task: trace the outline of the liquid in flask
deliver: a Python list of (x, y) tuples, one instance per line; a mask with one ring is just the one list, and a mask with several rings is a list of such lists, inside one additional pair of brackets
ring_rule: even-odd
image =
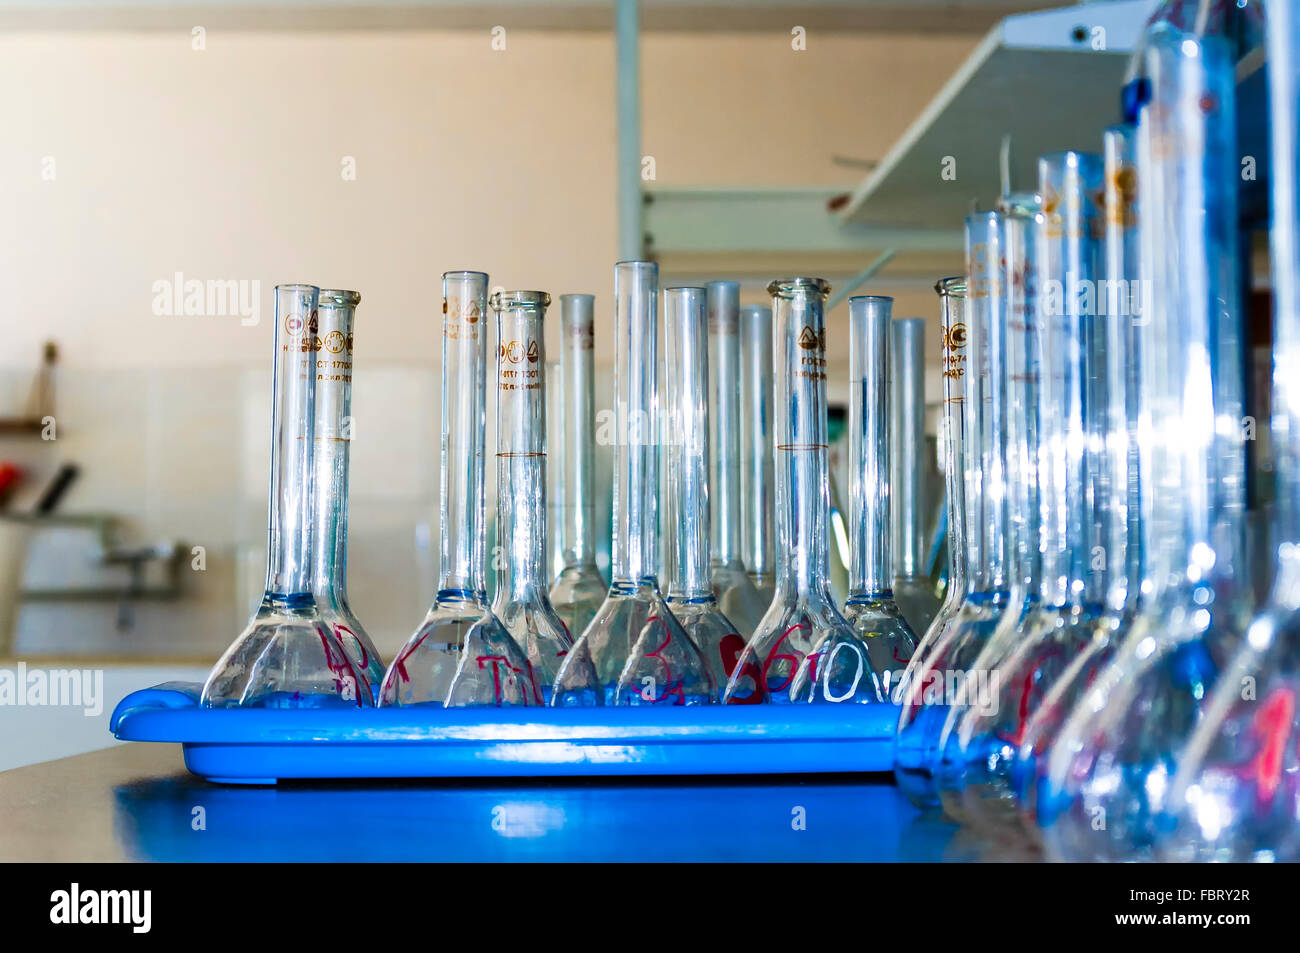
[(376, 702), (386, 668), (374, 644), (352, 609), (347, 592), (347, 563), (350, 451), (353, 428), (351, 402), (355, 310), (361, 296), (356, 291), (328, 289), (319, 292), (318, 322), (322, 346), (316, 362), (316, 419), (314, 475), (315, 546), (313, 564), (313, 593), (320, 616), (343, 646), (357, 671), (365, 676)]
[(442, 342), (442, 415), (440, 505), (440, 580), (433, 604), (420, 625), (390, 665), (381, 690), (382, 706), (508, 706), (541, 704), (542, 697), (531, 662), (488, 605), (485, 586), (485, 516), (484, 477), (487, 274), (457, 270), (443, 275)]
[(589, 294), (560, 295), (561, 349), (560, 374), (560, 489), (562, 513), (558, 528), (560, 532), (562, 568), (551, 584), (550, 600), (574, 639), (585, 630), (604, 600), (609, 588), (598, 567), (596, 559), (596, 527), (597, 495), (594, 477), (594, 402), (593, 391), (594, 297)]
[(497, 588), (492, 610), (528, 658), (545, 702), (549, 702), (552, 684), (574, 640), (549, 599), (544, 568), (546, 544), (545, 510), (547, 457), (545, 435), (546, 405), (543, 321), (550, 298), (544, 291), (495, 292), (490, 302), (497, 319), (498, 352), (496, 361), (498, 545), (505, 561), (497, 576)]
[(886, 701), (882, 680), (871, 664), (868, 646), (836, 607), (829, 580), (830, 509), (824, 306), (830, 286), (820, 278), (774, 280), (767, 288), (773, 299), (776, 394), (775, 406), (781, 409), (775, 426), (777, 558), (776, 595), (728, 682), (725, 694), (726, 703), (873, 703)]
[(658, 268), (653, 262), (621, 262), (615, 267), (615, 389), (617, 430), (614, 452), (613, 539), (610, 588), (602, 605), (566, 657), (555, 683), (552, 705), (562, 707), (606, 705), (695, 705), (716, 703), (716, 689), (706, 661), (661, 596), (657, 575), (657, 533), (658, 453), (661, 436), (657, 411), (658, 325)]
[(313, 516), (313, 479), (317, 356), (321, 349), (317, 286), (277, 285), (271, 429), (272, 433), (267, 578), (263, 599), (243, 633), (232, 643), (210, 672), (202, 691), (201, 704), (211, 707), (303, 708), (353, 708), (373, 705), (371, 687), (318, 611), (312, 592)]
[(895, 602), (892, 586), (891, 528), (892, 480), (890, 461), (890, 355), (892, 298), (877, 296), (850, 297), (850, 394), (848, 430), (850, 499), (848, 524), (851, 544), (849, 591), (843, 614), (867, 649), (871, 666), (880, 678), (884, 695), (894, 700), (904, 673), (916, 646), (916, 637)]

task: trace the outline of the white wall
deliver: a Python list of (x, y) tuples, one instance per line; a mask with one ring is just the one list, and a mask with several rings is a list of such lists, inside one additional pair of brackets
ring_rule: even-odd
[[(492, 51), (487, 34), (433, 31), (208, 33), (205, 52), (193, 51), (185, 33), (0, 34), (0, 86), (5, 123), (0, 152), (0, 279), (0, 417), (15, 411), (26, 393), (42, 340), (60, 344), (57, 441), (0, 437), (0, 460), (17, 460), (33, 474), (23, 506), (62, 460), (84, 467), (65, 509), (120, 514), (129, 542), (176, 539), (208, 548), (208, 569), (187, 579), (187, 597), (178, 603), (137, 606), (130, 629), (115, 631), (113, 604), (30, 604), (23, 609), (18, 650), (212, 657), (232, 638), (261, 582), (272, 286), (280, 280), (359, 288), (351, 589), (360, 615), (387, 653), (400, 645), (432, 592), (426, 540), (436, 500), (436, 332), (440, 272), (452, 268), (487, 269), (496, 284), (595, 293), (607, 321), (615, 255), (613, 45), (607, 33), (510, 32), (505, 53)], [(788, 34), (671, 34), (645, 37), (643, 151), (655, 156), (659, 184), (853, 183), (857, 174), (832, 165), (833, 153), (879, 158), (970, 48), (974, 38), (813, 34), (806, 52), (791, 52)], [(261, 322), (246, 327), (235, 317), (155, 316), (153, 284), (178, 272), (191, 278), (260, 281)], [(896, 314), (936, 314), (933, 294), (913, 287), (898, 291)], [(831, 324), (832, 354), (847, 354), (844, 324)], [(608, 324), (598, 326), (598, 361), (610, 360)], [(356, 181), (340, 177), (343, 157), (356, 157)], [(49, 556), (32, 571), (59, 572)]]

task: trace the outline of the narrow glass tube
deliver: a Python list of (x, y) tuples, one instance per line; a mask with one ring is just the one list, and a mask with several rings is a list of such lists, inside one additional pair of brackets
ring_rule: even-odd
[(764, 306), (745, 306), (740, 309), (742, 359), (741, 384), (743, 414), (741, 423), (743, 466), (741, 476), (743, 562), (764, 604), (769, 606), (775, 590), (773, 566), (773, 513), (775, 508), (773, 462), (772, 419), (773, 345), (771, 308)]
[(543, 320), (551, 298), (543, 291), (496, 292), (489, 301), (497, 319), (498, 354), (496, 363), (497, 427), (498, 546), (503, 556), (492, 610), (526, 654), (545, 701), (549, 702), (551, 686), (573, 641), (566, 626), (550, 603), (546, 585), (545, 556), (546, 441), (545, 362)]
[[(965, 600), (968, 590), (964, 481), (965, 379), (967, 373), (968, 307), (965, 276), (955, 276), (939, 280), (935, 289), (941, 300), (941, 362), (943, 378), (943, 414), (940, 420), (939, 447), (945, 483), (945, 512), (944, 519), (948, 564), (945, 597), (938, 613), (925, 633), (909, 664), (909, 672), (917, 670), (935, 644), (940, 641)], [(895, 700), (900, 700), (905, 689), (901, 685)]]
[(1274, 3), (1266, 9), (1266, 39), (1270, 113), (1271, 162), (1270, 181), (1274, 342), (1272, 439), (1278, 475), (1277, 566), (1268, 603), (1249, 625), (1244, 641), (1209, 695), (1204, 717), (1191, 737), (1172, 784), (1166, 826), (1172, 832), (1161, 856), (1170, 860), (1293, 862), (1300, 858), (1300, 744), (1300, 714), (1296, 702), (1300, 689), (1300, 184), (1297, 131), (1300, 120), (1300, 14), (1294, 3)]
[(245, 629), (220, 658), (206, 680), (200, 700), (204, 706), (285, 708), (360, 707), (372, 705), (372, 690), (364, 675), (355, 669), (346, 650), (319, 615), (312, 593), (313, 516), (313, 472), (315, 445), (316, 355), (320, 350), (317, 287), (297, 284), (276, 286), (267, 582), (262, 602)]
[(777, 516), (776, 594), (730, 679), (725, 697), (729, 703), (780, 702), (877, 702), (885, 699), (882, 682), (872, 667), (866, 645), (836, 608), (829, 586), (829, 496), (824, 303), (830, 286), (819, 278), (796, 278), (771, 282), (768, 289), (773, 299), (776, 394), (775, 406), (780, 408), (775, 429)]
[(594, 297), (588, 294), (560, 295), (562, 402), (560, 406), (561, 451), (562, 547), (563, 567), (549, 590), (552, 603), (574, 638), (580, 637), (604, 599), (609, 587), (596, 565), (596, 492), (594, 478), (594, 399), (593, 395)]
[(667, 440), (667, 512), (666, 529), (669, 539), (667, 601), (675, 616), (704, 656), (717, 688), (723, 689), (746, 643), (715, 597), (717, 562), (711, 560), (710, 526), (716, 535), (717, 520), (712, 518), (713, 501), (709, 460), (713, 451), (712, 407), (708, 396), (718, 392), (710, 385), (709, 323), (706, 319), (706, 290), (701, 288), (670, 288), (664, 294), (666, 358)]
[(740, 397), (742, 372), (739, 321), (739, 285), (732, 281), (711, 281), (707, 286), (708, 353), (709, 509), (713, 590), (722, 611), (746, 639), (751, 635), (769, 604), (757, 591), (742, 560), (742, 513), (740, 491), (742, 435)]
[(1090, 564), (1099, 558), (1109, 581), (1104, 612), (1091, 628), (1090, 637), (1054, 677), (1042, 680), (1039, 702), (1029, 711), (1011, 772), (1012, 791), (1018, 805), (1021, 825), (1027, 831), (1034, 831), (1039, 771), (1046, 768), (1046, 753), (1077, 700), (1112, 655), (1117, 644), (1116, 634), (1131, 624), (1142, 585), (1140, 486), (1143, 466), (1138, 434), (1140, 410), (1146, 390), (1141, 384), (1140, 357), (1146, 320), (1143, 316), (1138, 228), (1139, 200), (1134, 153), (1135, 140), (1133, 126), (1115, 126), (1104, 133), (1105, 197), (1104, 288), (1097, 290), (1098, 326), (1104, 329), (1105, 340), (1092, 340), (1087, 353), (1101, 359), (1092, 366), (1104, 366), (1104, 388), (1094, 387), (1090, 402), (1101, 408), (1105, 419), (1091, 418), (1104, 434), (1090, 452), (1099, 461), (1094, 508), (1099, 516)]
[[(1152, 460), (1147, 555), (1154, 569), (1150, 600), (1123, 635), (1124, 642), (1075, 707), (1050, 751), (1047, 783), (1037, 803), (1049, 855), (1062, 859), (1154, 857), (1163, 830), (1160, 819), (1182, 749), (1203, 716), (1208, 692), (1244, 629), (1242, 587), (1236, 577), (1244, 503), (1237, 227), (1237, 165), (1235, 145), (1235, 54), (1220, 21), (1207, 33), (1201, 21), (1192, 32), (1159, 20), (1146, 33), (1145, 62), (1152, 97), (1139, 114), (1139, 167), (1143, 189), (1155, 185), (1139, 227), (1145, 231), (1154, 218), (1156, 240), (1143, 248), (1151, 256), (1154, 306), (1144, 357), (1150, 383)], [(1104, 831), (1091, 822), (1101, 810), (1108, 817)]]
[(312, 591), (321, 617), (348, 653), (355, 669), (365, 677), (376, 700), (386, 670), (375, 646), (351, 608), (346, 589), (349, 479), (349, 452), (353, 429), (351, 411), (352, 369), (355, 310), (361, 295), (349, 290), (322, 290), (319, 295), (318, 320), (322, 347), (316, 359), (316, 414), (314, 476), (315, 537)]
[(890, 430), (891, 546), (894, 599), (913, 633), (926, 633), (941, 604), (927, 570), (926, 508), (928, 501), (923, 490), (925, 445), (925, 321), (922, 317), (893, 320), (891, 348), (891, 426)]
[(485, 432), (487, 275), (481, 272), (459, 271), (443, 274), (441, 484), (440, 500), (441, 546), (440, 579), (432, 608), (390, 666), (381, 690), (381, 704), (388, 706), (431, 705), (450, 707), (485, 705), (505, 706), (541, 704), (542, 698), (531, 662), (487, 604), (485, 585)]
[[(1013, 329), (1027, 326), (1029, 333), (1009, 337), (1031, 351), (1030, 364), (1012, 368), (1012, 380), (1020, 373), (1031, 373), (1036, 390), (1035, 490), (1029, 490), (1039, 509), (1033, 528), (1041, 546), (1027, 567), (1039, 590), (1030, 597), (1021, 622), (1002, 626), (976, 667), (987, 673), (991, 703), (968, 709), (957, 728), (955, 770), (960, 773), (961, 809), (967, 819), (1019, 831), (1013, 796), (1012, 769), (1029, 720), (1049, 685), (1095, 640), (1097, 623), (1103, 612), (1110, 562), (1099, 534), (1110, 510), (1110, 487), (1103, 466), (1107, 448), (1125, 440), (1122, 399), (1119, 405), (1120, 429), (1112, 440), (1106, 362), (1110, 359), (1104, 310), (1100, 307), (1102, 210), (1095, 198), (1103, 195), (1103, 164), (1100, 156), (1069, 152), (1044, 157), (1039, 163), (1042, 212), (1035, 210), (1022, 229), (1008, 228), (1009, 239), (1021, 234), (1027, 243), (1031, 295), (1025, 299), (1026, 323), (1013, 322)], [(1116, 554), (1116, 571), (1123, 569), (1123, 551)], [(1029, 447), (1020, 447), (1027, 467)]]
[(614, 451), (612, 579), (606, 599), (565, 660), (556, 680), (552, 704), (561, 707), (645, 704), (690, 705), (714, 703), (718, 695), (706, 661), (663, 600), (657, 580), (657, 514), (659, 433), (657, 376), (658, 364), (658, 268), (653, 262), (620, 262), (615, 269), (615, 392), (618, 433)]
[(959, 612), (942, 635), (906, 673), (895, 753), (895, 774), (904, 793), (919, 806), (939, 806), (937, 777), (942, 755), (941, 741), (951, 706), (965, 706), (972, 691), (981, 691), (981, 680), (966, 677), (1012, 602), (1008, 569), (1007, 495), (1005, 464), (1007, 289), (1003, 270), (1004, 216), (999, 211), (977, 213), (967, 218), (968, 370), (965, 379), (965, 485), (968, 592)]
[(850, 298), (850, 391), (848, 435), (850, 483), (849, 530), (851, 537), (849, 588), (843, 614), (867, 647), (872, 666), (881, 678), (883, 692), (892, 695), (916, 647), (916, 638), (894, 601), (891, 545), (892, 469), (890, 463), (890, 353), (892, 297), (857, 296)]

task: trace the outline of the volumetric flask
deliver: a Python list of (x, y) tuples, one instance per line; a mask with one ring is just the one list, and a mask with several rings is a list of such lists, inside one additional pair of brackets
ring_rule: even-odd
[(619, 262), (615, 272), (615, 390), (617, 429), (615, 452), (611, 585), (604, 602), (565, 659), (555, 683), (552, 705), (567, 707), (602, 705), (690, 705), (715, 703), (716, 689), (706, 661), (661, 597), (657, 576), (657, 533), (658, 453), (661, 436), (657, 411), (658, 269), (654, 262)]
[(496, 364), (498, 544), (503, 559), (492, 609), (527, 656), (545, 700), (549, 701), (551, 686), (573, 641), (567, 628), (549, 601), (545, 576), (546, 418), (543, 320), (550, 298), (544, 291), (518, 291), (493, 294), (490, 305), (496, 314), (498, 349)]
[(764, 606), (770, 605), (774, 592), (773, 549), (774, 476), (773, 472), (772, 405), (773, 360), (772, 341), (772, 315), (770, 307), (753, 305), (740, 308), (742, 370), (741, 375), (741, 442), (742, 452), (741, 489), (743, 562)]
[(420, 625), (391, 664), (382, 686), (381, 705), (430, 705), (452, 707), (482, 705), (531, 705), (543, 702), (531, 662), (487, 604), (485, 585), (485, 518), (484, 477), (487, 274), (461, 270), (443, 274), (441, 479), (440, 484), (440, 580), (433, 604)]
[(349, 654), (355, 668), (370, 683), (376, 701), (386, 669), (372, 641), (353, 611), (346, 593), (350, 448), (353, 428), (351, 406), (354, 315), (361, 296), (353, 290), (322, 290), (319, 295), (318, 319), (321, 348), (316, 357), (316, 411), (314, 485), (315, 536), (312, 589), (319, 614)]
[(882, 682), (871, 664), (867, 645), (837, 609), (829, 585), (830, 508), (824, 305), (830, 286), (820, 278), (795, 278), (774, 281), (767, 288), (773, 299), (776, 396), (775, 444), (777, 511), (777, 565), (776, 594), (726, 687), (725, 701), (735, 704), (762, 702), (876, 702), (885, 700)]
[(850, 486), (848, 527), (851, 544), (849, 588), (843, 614), (868, 649), (871, 665), (880, 678), (882, 691), (892, 699), (916, 647), (916, 637), (896, 605), (892, 588), (891, 527), (892, 494), (890, 456), (890, 354), (892, 297), (857, 296), (850, 298), (850, 325), (849, 480)]
[(355, 669), (345, 649), (318, 612), (312, 592), (313, 515), (312, 493), (315, 440), (316, 359), (321, 347), (318, 320), (318, 287), (305, 285), (277, 285), (276, 306), (267, 579), (263, 599), (247, 627), (215, 665), (204, 686), (200, 703), (213, 707), (318, 708), (371, 706), (373, 690), (363, 674)]
[(559, 409), (561, 437), (559, 450), (562, 517), (558, 525), (563, 566), (550, 587), (550, 600), (574, 639), (582, 633), (603, 602), (609, 588), (596, 564), (596, 486), (594, 480), (594, 428), (593, 365), (594, 335), (593, 296), (588, 294), (560, 295), (561, 353), (560, 372), (562, 403), (550, 402)]

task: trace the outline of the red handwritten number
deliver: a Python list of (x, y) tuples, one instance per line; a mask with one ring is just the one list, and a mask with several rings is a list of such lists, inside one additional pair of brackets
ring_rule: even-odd
[(1270, 694), (1254, 718), (1254, 728), (1262, 737), (1263, 744), (1252, 765), (1258, 782), (1260, 799), (1270, 799), (1278, 789), (1281, 778), (1286, 740), (1294, 720), (1295, 700), (1293, 693), (1285, 688), (1279, 688)]
[[(809, 630), (810, 626), (805, 622), (800, 622), (788, 627), (772, 648), (764, 662), (761, 672), (762, 682), (769, 694), (776, 694), (789, 687), (804, 657), (798, 650), (791, 647), (792, 654), (778, 654), (778, 650), (792, 633), (802, 629)], [(790, 671), (788, 677), (779, 686), (773, 686), (768, 679), (769, 670), (778, 659), (787, 659), (790, 663)]]
[(658, 697), (649, 700), (653, 703), (660, 703), (671, 695), (675, 699), (671, 704), (678, 705), (685, 705), (683, 685), (679, 681), (675, 681), (671, 667), (668, 662), (662, 655), (663, 650), (669, 646), (672, 637), (661, 617), (657, 616), (652, 616), (647, 619), (647, 625), (658, 623), (664, 630), (664, 640), (653, 652), (647, 653), (644, 657), (657, 659), (662, 665), (665, 673), (665, 687), (663, 693)]
[(336, 636), (340, 631), (348, 634), (360, 655), (360, 664), (364, 667), (368, 666), (369, 661), (368, 654), (363, 644), (349, 627), (341, 624), (335, 623)]

